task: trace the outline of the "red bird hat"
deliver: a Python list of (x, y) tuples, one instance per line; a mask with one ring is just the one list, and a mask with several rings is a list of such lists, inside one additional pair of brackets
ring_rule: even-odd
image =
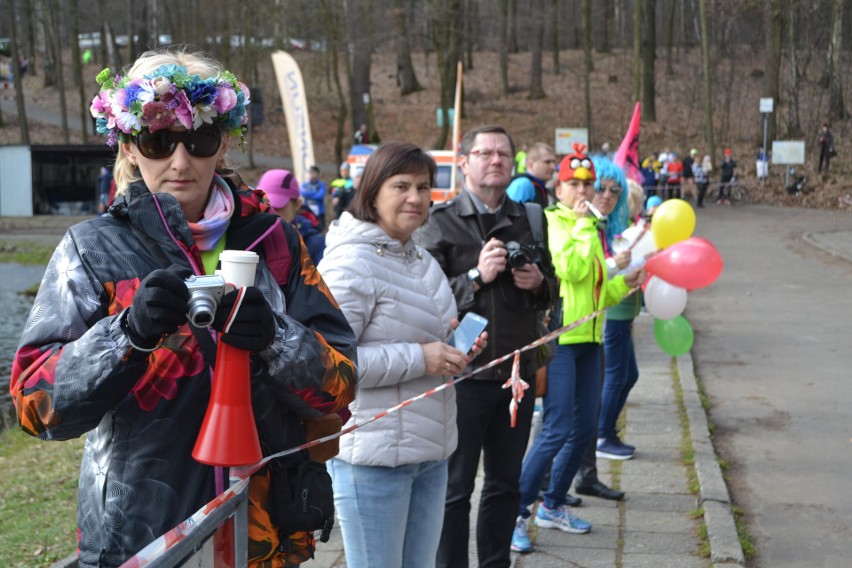
[(593, 162), (586, 153), (586, 145), (581, 143), (573, 143), (574, 153), (564, 157), (560, 164), (558, 178), (561, 181), (568, 181), (575, 178), (585, 181), (596, 181), (596, 174)]

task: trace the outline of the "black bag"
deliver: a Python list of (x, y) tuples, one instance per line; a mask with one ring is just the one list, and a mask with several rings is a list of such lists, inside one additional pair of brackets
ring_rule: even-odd
[[(539, 204), (525, 201), (524, 206), (531, 232), (537, 247), (541, 250), (546, 250), (547, 244), (545, 240), (544, 225), (544, 216), (542, 208)], [(536, 365), (538, 369), (547, 366), (555, 356), (556, 352), (557, 340), (552, 340), (542, 345), (537, 349), (536, 356)], [(546, 311), (542, 311), (538, 313), (539, 319), (539, 332), (541, 336), (546, 335), (548, 332), (561, 326), (561, 310), (560, 310), (558, 326), (548, 329), (552, 326), (547, 322), (552, 321), (553, 314)]]
[(271, 477), (272, 520), (278, 528), (282, 544), (288, 541), (283, 535), (306, 531), (321, 531), (320, 542), (328, 542), (334, 522), (334, 504), (332, 482), (324, 464), (313, 460), (281, 461), (273, 460), (269, 466)]
[(837, 154), (834, 147), (832, 145), (828, 150), (828, 155), (831, 159), (832, 158), (836, 157)]

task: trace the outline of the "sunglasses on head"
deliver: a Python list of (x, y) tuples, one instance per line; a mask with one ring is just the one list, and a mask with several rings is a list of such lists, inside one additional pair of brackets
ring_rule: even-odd
[(141, 154), (147, 159), (162, 159), (171, 156), (177, 147), (178, 143), (183, 143), (188, 153), (193, 157), (206, 158), (215, 155), (221, 146), (222, 133), (220, 129), (212, 126), (206, 126), (199, 129), (183, 131), (159, 130), (153, 133), (147, 130), (134, 137), (134, 141)]

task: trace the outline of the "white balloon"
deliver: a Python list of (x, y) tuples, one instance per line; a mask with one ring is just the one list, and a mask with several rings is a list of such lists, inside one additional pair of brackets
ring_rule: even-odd
[(655, 318), (662, 320), (670, 320), (680, 315), (685, 309), (687, 302), (687, 290), (673, 285), (656, 276), (651, 276), (645, 290), (645, 303), (648, 310)]
[(644, 258), (647, 254), (658, 250), (651, 231), (649, 230), (642, 234), (643, 225), (633, 225), (624, 231), (613, 243), (613, 250), (617, 253), (631, 246), (636, 242), (631, 251), (633, 258)]

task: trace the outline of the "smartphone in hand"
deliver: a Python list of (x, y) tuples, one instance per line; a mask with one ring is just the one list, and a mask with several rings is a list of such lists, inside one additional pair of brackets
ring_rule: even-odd
[(468, 312), (464, 317), (459, 325), (448, 338), (447, 343), (466, 354), (469, 353), (473, 346), (477, 337), (484, 331), (488, 323), (487, 319), (473, 312)]

